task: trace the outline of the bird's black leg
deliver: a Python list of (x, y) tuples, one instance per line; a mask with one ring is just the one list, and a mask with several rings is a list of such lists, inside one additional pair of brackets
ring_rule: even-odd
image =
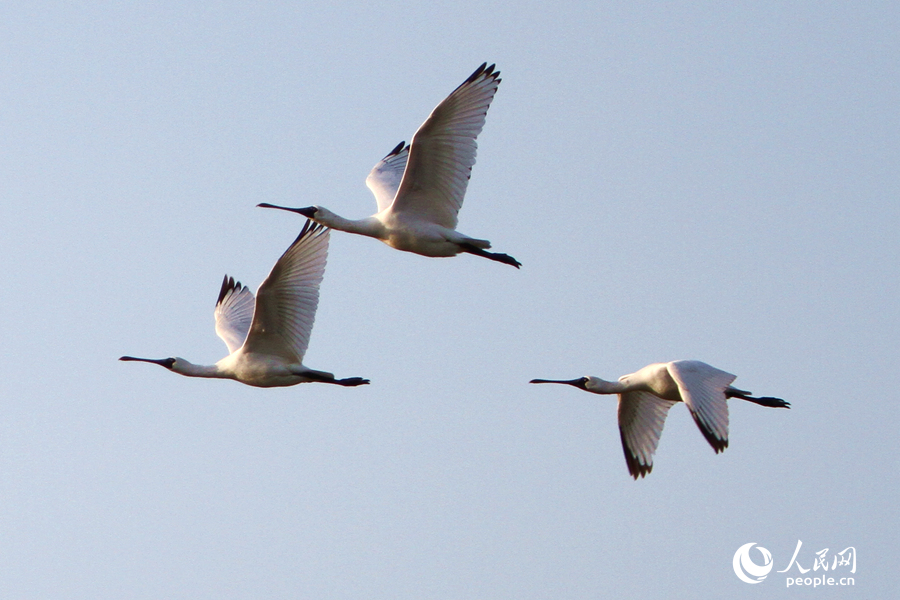
[(467, 243), (461, 243), (459, 246), (462, 252), (471, 254), (516, 267), (517, 269), (521, 267), (521, 263), (514, 258), (506, 254), (500, 253), (489, 252)]
[(354, 377), (342, 379), (335, 379), (333, 375), (327, 373), (312, 371), (307, 371), (309, 372), (298, 373), (312, 381), (339, 385), (347, 387), (352, 387), (361, 385), (370, 384), (370, 380), (359, 377)]

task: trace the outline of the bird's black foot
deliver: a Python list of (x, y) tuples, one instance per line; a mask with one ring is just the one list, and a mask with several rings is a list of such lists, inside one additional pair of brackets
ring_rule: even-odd
[(747, 398), (747, 399), (760, 405), (775, 408), (790, 408), (790, 403), (779, 398), (769, 397), (761, 397), (759, 398)]
[(337, 380), (330, 382), (336, 384), (348, 387), (352, 387), (369, 384), (370, 380), (359, 377), (353, 377)]

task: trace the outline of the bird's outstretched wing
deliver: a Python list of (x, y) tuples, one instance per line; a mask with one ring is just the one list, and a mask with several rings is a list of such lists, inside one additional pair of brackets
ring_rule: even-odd
[(700, 361), (684, 360), (668, 363), (668, 370), (678, 387), (683, 401), (688, 407), (696, 423), (706, 439), (717, 453), (722, 452), (728, 445), (728, 428), (729, 418), (725, 390), (737, 377)]
[(379, 212), (390, 206), (394, 199), (399, 188), (407, 163), (410, 146), (401, 142), (372, 169), (366, 180), (366, 184), (375, 196)]
[(326, 262), (330, 230), (308, 220), (298, 237), (278, 260), (257, 291), (256, 308), (244, 347), (245, 351), (276, 356), (300, 363), (307, 349), (314, 322), (319, 296), (319, 289), (323, 276)]
[(462, 205), (472, 167), (475, 162), (477, 145), (476, 140), (484, 125), (487, 111), (500, 84), (499, 71), (494, 71), (495, 65), (489, 66), (485, 63), (435, 108), (413, 136), (407, 165), (398, 191), (391, 207), (393, 211), (413, 215), (451, 229), (456, 228), (458, 211)]
[(232, 353), (243, 345), (250, 328), (254, 310), (255, 302), (253, 293), (239, 282), (226, 275), (223, 281), (215, 309), (216, 333), (226, 344), (230, 353)]
[(629, 473), (636, 479), (652, 471), (653, 463), (653, 456), (656, 451), (668, 411), (676, 402), (662, 399), (648, 392), (640, 391), (632, 391), (619, 394), (618, 419), (621, 440)]

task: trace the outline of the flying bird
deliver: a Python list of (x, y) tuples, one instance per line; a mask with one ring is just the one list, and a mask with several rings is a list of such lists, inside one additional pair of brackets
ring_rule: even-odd
[(771, 408), (789, 408), (790, 404), (782, 399), (771, 397), (752, 397), (750, 393), (730, 386), (737, 377), (698, 360), (680, 360), (671, 362), (650, 364), (634, 373), (622, 376), (616, 383), (593, 377), (584, 377), (572, 380), (556, 380), (534, 379), (529, 383), (550, 383), (567, 384), (597, 394), (618, 394), (618, 420), (621, 439), (626, 461), (630, 474), (636, 479), (652, 471), (654, 454), (657, 448), (668, 411), (676, 402), (685, 402), (698, 427), (717, 454), (728, 447), (728, 398), (738, 398)]
[(368, 384), (369, 380), (358, 377), (337, 380), (331, 373), (309, 369), (301, 363), (307, 349), (318, 303), (320, 286), (326, 262), (330, 230), (308, 220), (297, 238), (278, 260), (267, 277), (258, 288), (256, 299), (250, 290), (226, 275), (221, 287), (215, 311), (216, 331), (231, 353), (214, 365), (195, 365), (182, 358), (151, 359), (123, 356), (118, 360), (148, 362), (163, 366), (178, 374), (194, 377), (233, 379), (248, 385), (260, 387), (289, 386), (306, 382), (318, 382), (349, 386)]
[(448, 257), (463, 253), (469, 253), (519, 268), (522, 264), (509, 255), (487, 251), (491, 246), (490, 241), (468, 237), (456, 231), (458, 218), (476, 155), (476, 138), (483, 128), (486, 114), (501, 81), (494, 65), (484, 63), (464, 82), (436, 107), (414, 135), (410, 145), (399, 144), (374, 167), (365, 182), (375, 196), (378, 212), (364, 219), (352, 220), (341, 217), (321, 206), (291, 208), (264, 203), (257, 206), (286, 210), (298, 213), (330, 228), (376, 238), (396, 249), (431, 257)]

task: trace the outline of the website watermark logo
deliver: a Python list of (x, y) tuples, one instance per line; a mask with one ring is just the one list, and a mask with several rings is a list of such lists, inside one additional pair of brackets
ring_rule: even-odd
[(733, 569), (738, 578), (749, 584), (756, 584), (762, 582), (773, 568), (773, 562), (771, 553), (766, 549), (762, 547), (757, 548), (762, 556), (763, 564), (759, 565), (754, 562), (750, 556), (750, 550), (755, 546), (755, 542), (751, 542), (743, 545), (735, 552), (733, 560)]
[[(829, 556), (829, 547), (815, 552), (811, 568), (803, 568), (801, 560), (808, 565), (809, 561), (805, 559), (798, 560), (803, 541), (798, 540), (796, 547), (790, 560), (785, 568), (776, 572), (796, 576), (785, 576), (786, 587), (799, 586), (855, 586), (855, 577), (847, 577), (846, 574), (856, 574), (856, 549), (852, 546)], [(768, 550), (751, 542), (739, 547), (733, 556), (733, 568), (736, 575), (741, 581), (750, 584), (757, 584), (765, 580), (774, 567), (773, 555)], [(756, 546), (761, 564), (752, 559), (751, 550)], [(791, 571), (792, 567), (796, 567), (796, 571)], [(811, 571), (810, 576), (804, 576)]]

